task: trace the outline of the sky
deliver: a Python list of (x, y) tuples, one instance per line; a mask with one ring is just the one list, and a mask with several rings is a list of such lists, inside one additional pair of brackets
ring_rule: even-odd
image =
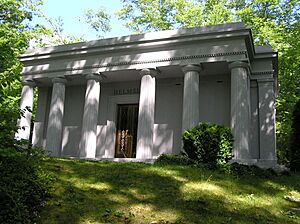
[[(43, 13), (46, 17), (55, 19), (56, 18), (61, 17), (64, 23), (64, 29), (63, 33), (70, 34), (74, 36), (79, 37), (83, 36), (84, 39), (88, 41), (91, 40), (100, 39), (97, 36), (95, 31), (90, 28), (88, 28), (88, 24), (79, 21), (78, 17), (83, 16), (85, 10), (90, 8), (92, 9), (96, 9), (102, 6), (111, 14), (121, 8), (120, 0), (44, 0), (44, 4), (40, 8)], [(122, 23), (116, 19), (116, 16), (111, 16), (111, 24), (112, 30), (109, 32), (103, 35), (105, 38), (112, 37), (122, 36), (131, 34), (132, 32), (127, 29)], [(32, 23), (42, 24), (46, 25), (44, 20), (35, 17)]]

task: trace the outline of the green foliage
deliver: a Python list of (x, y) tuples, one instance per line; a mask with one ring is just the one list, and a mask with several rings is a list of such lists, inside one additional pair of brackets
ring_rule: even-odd
[[(29, 23), (36, 8), (40, 3), (40, 1), (4, 0), (0, 0), (0, 76), (0, 98), (1, 118), (5, 118), (6, 114), (5, 110), (7, 111), (11, 110), (13, 115), (12, 118), (16, 119), (17, 117), (15, 114), (16, 108), (18, 108), (19, 102), (19, 97), (21, 88), (20, 79), (20, 73), (22, 69), (22, 66), (18, 58), (27, 48), (28, 46), (29, 39), (35, 31), (35, 29), (30, 27)], [(7, 116), (10, 121), (1, 120), (2, 124), (11, 122), (11, 118)]]
[[(22, 66), (18, 58), (27, 48), (29, 39), (35, 35), (36, 29), (29, 26), (29, 22), (35, 12), (36, 8), (42, 2), (33, 0), (32, 1), (14, 0), (0, 0), (0, 98), (0, 184), (0, 223), (34, 223), (34, 220), (38, 217), (38, 213), (49, 193), (50, 180), (48, 174), (43, 171), (40, 167), (40, 162), (43, 154), (38, 149), (26, 149), (23, 147), (28, 146), (28, 142), (15, 140), (14, 135), (17, 130), (17, 120), (20, 116), (19, 105), (19, 97), (21, 88), (20, 79), (20, 74)], [(21, 110), (21, 116), (25, 112)]]
[(126, 26), (130, 29), (136, 32), (148, 31), (153, 30), (164, 30), (168, 29), (174, 25), (170, 19), (172, 12), (172, 6), (171, 1), (167, 0), (144, 0), (130, 1), (122, 0), (123, 4), (123, 8), (118, 12), (119, 19), (127, 21)]
[(9, 107), (9, 105), (5, 105), (4, 107), (0, 107), (0, 144), (2, 148), (14, 148), (17, 143), (17, 142), (14, 138), (14, 136), (17, 130), (16, 121), (20, 116), (19, 110)]
[(188, 157), (198, 163), (208, 164), (213, 167), (226, 165), (228, 161), (232, 158), (233, 138), (230, 128), (223, 126), (215, 124), (203, 123), (199, 123), (196, 127), (186, 130), (183, 134), (183, 148)]
[(111, 27), (109, 23), (110, 21), (110, 15), (106, 12), (104, 8), (100, 8), (95, 10), (91, 9), (86, 10), (84, 14), (84, 19), (87, 24), (94, 30), (98, 33), (98, 37), (102, 37), (101, 33), (106, 33), (106, 32), (111, 30)]
[[(16, 121), (20, 116), (19, 110), (7, 105), (4, 107), (0, 107), (0, 184), (0, 223), (33, 223), (38, 216), (38, 212), (43, 205), (45, 200), (48, 196), (50, 184), (50, 178), (48, 174), (40, 168), (40, 163), (44, 155), (42, 151), (38, 149), (27, 149), (28, 145), (28, 141), (18, 141), (13, 137), (17, 130)], [(21, 111), (21, 117), (22, 115), (24, 111)]]
[[(0, 108), (0, 184), (0, 223), (34, 223), (34, 220), (38, 217), (38, 213), (44, 202), (48, 196), (50, 188), (50, 176), (40, 167), (40, 163), (44, 155), (42, 151), (38, 149), (27, 149), (28, 145), (28, 141), (18, 141), (13, 137), (17, 130), (16, 121), (20, 116), (19, 110), (7, 104), (1, 104), (5, 106)], [(20, 111), (22, 116), (24, 111)]]
[(166, 154), (165, 154), (161, 154), (155, 162), (155, 164), (164, 165), (188, 165), (192, 164), (192, 161), (185, 155)]
[(26, 35), (28, 29), (24, 22), (31, 19), (31, 11), (25, 9), (26, 5), (24, 1), (12, 0), (0, 0), (0, 78), (0, 143), (1, 149), (14, 150), (20, 144), (24, 144), (21, 142), (14, 141), (14, 135), (17, 129), (16, 124), (17, 124), (17, 120), (20, 116), (19, 106), (20, 82), (20, 74), (22, 67), (18, 59), (19, 55), (24, 52), (28, 45)]
[(253, 176), (261, 178), (269, 178), (273, 177), (278, 175), (277, 174), (274, 170), (270, 169), (264, 169), (257, 167), (259, 166), (251, 165), (246, 165), (235, 163), (230, 164), (230, 165), (226, 171), (227, 172), (234, 175), (238, 177), (249, 177)]
[(37, 31), (33, 34), (37, 34), (30, 39), (34, 41), (36, 46), (39, 47), (62, 45), (75, 43), (84, 41), (86, 40), (82, 37), (78, 37), (71, 35), (66, 35), (64, 32), (64, 23), (62, 18), (61, 17), (55, 18), (47, 18), (46, 16), (42, 15), (41, 14), (42, 19), (43, 17), (49, 25), (49, 28), (45, 28), (44, 26), (39, 26), (38, 33)]
[(213, 0), (206, 1), (182, 0), (122, 0), (123, 4), (123, 8), (117, 13), (120, 19), (126, 21), (125, 26), (136, 32), (151, 31), (165, 30), (178, 27), (191, 27), (223, 23), (232, 21), (229, 2), (224, 0), (219, 1)]
[(0, 170), (1, 174), (0, 179), (0, 223), (34, 223), (34, 222), (38, 216), (40, 210), (44, 205), (45, 201), (49, 195), (50, 187), (50, 181), (51, 179), (47, 173), (43, 171), (40, 167), (41, 156), (43, 155), (38, 149), (25, 150), (20, 148), (16, 149), (0, 148)]
[(291, 144), (289, 149), (290, 169), (293, 171), (300, 171), (300, 99), (296, 104), (294, 109), (292, 123), (292, 129)]
[(277, 131), (277, 152), (279, 153), (278, 158), (281, 163), (288, 163), (287, 149), (290, 147), (290, 142), (292, 119), (292, 114), (296, 103), (300, 98), (300, 56), (298, 52), (300, 51), (300, 43), (299, 39), (300, 33), (300, 20), (288, 28), (288, 32), (285, 32), (285, 42), (288, 44), (281, 51), (279, 65), (279, 94), (277, 98), (277, 102), (276, 106), (277, 108), (276, 115), (277, 121), (276, 125)]

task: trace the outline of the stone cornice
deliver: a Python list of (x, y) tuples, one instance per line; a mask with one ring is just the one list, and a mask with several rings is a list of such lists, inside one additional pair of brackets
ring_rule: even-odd
[(179, 45), (184, 42), (211, 40), (216, 40), (249, 36), (251, 32), (251, 30), (247, 28), (241, 23), (234, 23), (230, 24), (226, 24), (193, 28), (187, 28), (175, 30), (163, 31), (134, 35), (99, 40), (66, 45), (42, 48), (28, 51), (20, 57), (22, 62), (59, 57), (66, 57), (93, 54), (103, 54), (103, 52), (110, 52), (129, 51), (134, 49), (141, 50), (147, 48), (152, 48), (171, 45)]
[(267, 71), (252, 71), (251, 74), (251, 80), (263, 81), (264, 80), (272, 80), (273, 83), (274, 81), (275, 76), (274, 78), (275, 73), (274, 70), (269, 70)]
[(23, 75), (27, 75), (40, 74), (56, 72), (73, 71), (79, 70), (90, 69), (119, 66), (129, 65), (146, 64), (163, 62), (170, 61), (179, 61), (181, 62), (185, 60), (196, 59), (209, 58), (239, 55), (244, 55), (247, 59), (247, 52), (245, 51), (239, 51), (235, 52), (230, 52), (222, 53), (208, 54), (194, 55), (184, 56), (174, 57), (164, 58), (153, 60), (140, 60), (122, 61), (114, 63), (106, 63), (94, 65), (78, 67), (74, 68), (55, 69), (40, 71), (35, 71), (23, 72)]

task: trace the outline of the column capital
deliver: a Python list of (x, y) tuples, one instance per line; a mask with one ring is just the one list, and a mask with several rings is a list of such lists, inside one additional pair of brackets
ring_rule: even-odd
[(229, 68), (230, 70), (236, 68), (247, 68), (245, 69), (250, 68), (249, 64), (245, 62), (240, 61), (236, 61), (234, 62), (233, 62), (229, 64)]
[(182, 70), (184, 73), (192, 71), (195, 71), (199, 73), (203, 70), (201, 66), (202, 65), (196, 65), (190, 64), (188, 65), (182, 66)]
[(56, 77), (52, 79), (52, 83), (61, 83), (66, 84), (67, 82), (67, 80), (63, 77)]
[(141, 76), (149, 75), (153, 77), (156, 77), (159, 73), (160, 72), (156, 69), (154, 69), (144, 68), (140, 70), (139, 73)]
[(36, 85), (34, 81), (30, 79), (26, 79), (28, 80), (23, 80), (22, 83), (23, 87), (24, 86), (36, 87), (34, 86)]
[(103, 79), (100, 74), (98, 74), (92, 73), (94, 74), (89, 74), (85, 76), (86, 80), (92, 80), (99, 81), (99, 82)]

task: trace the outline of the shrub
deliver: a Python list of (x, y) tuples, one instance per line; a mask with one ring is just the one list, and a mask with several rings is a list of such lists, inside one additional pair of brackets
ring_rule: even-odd
[(188, 157), (193, 160), (197, 163), (202, 163), (207, 164), (212, 167), (223, 166), (232, 158), (233, 138), (230, 128), (223, 126), (215, 124), (205, 123), (199, 123), (196, 127), (186, 130), (183, 134), (183, 147)]
[(254, 176), (261, 178), (270, 178), (278, 175), (277, 174), (273, 169), (264, 169), (254, 165), (245, 165), (236, 163), (232, 163), (228, 168), (227, 172), (236, 176), (240, 177), (245, 176), (245, 177)]
[(183, 155), (165, 154), (161, 154), (155, 162), (155, 164), (172, 165), (188, 165), (192, 164), (192, 162), (187, 156)]
[(2, 149), (7, 148), (16, 148), (16, 144), (20, 143), (14, 139), (14, 136), (17, 131), (18, 130), (16, 124), (17, 124), (17, 120), (22, 114), (23, 116), (24, 111), (21, 111), (18, 109), (13, 108), (6, 104), (4, 104), (0, 102), (0, 146)]
[(292, 129), (291, 142), (288, 154), (289, 154), (290, 165), (290, 169), (293, 171), (300, 171), (300, 101), (299, 99), (294, 108), (292, 123)]
[(49, 196), (50, 185), (51, 179), (47, 172), (41, 169), (40, 164), (44, 155), (42, 151), (38, 149), (32, 148), (27, 149), (28, 141), (18, 141), (14, 139), (14, 135), (17, 129), (16, 126), (16, 121), (19, 116), (19, 111), (12, 108), (5, 107), (0, 109), (0, 174), (0, 223), (35, 223), (39, 211), (43, 206), (47, 197)]
[(38, 212), (43, 206), (46, 199), (49, 195), (51, 178), (45, 171), (41, 169), (40, 164), (42, 153), (37, 149), (31, 149), (30, 151), (22, 152), (12, 149), (0, 149), (0, 174), (1, 172), (0, 181), (0, 223), (34, 223), (34, 221), (38, 216)]

